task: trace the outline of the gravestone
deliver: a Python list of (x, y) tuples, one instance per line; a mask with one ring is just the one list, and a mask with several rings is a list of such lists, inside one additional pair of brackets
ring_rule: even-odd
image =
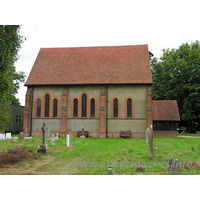
[(82, 125), (82, 132), (80, 137), (81, 139), (85, 139), (84, 130), (84, 125)]
[(47, 154), (47, 153), (50, 149), (46, 143), (46, 136), (45, 132), (46, 128), (45, 127), (45, 123), (43, 123), (43, 127), (41, 128), (43, 135), (43, 142), (42, 140), (43, 144), (41, 146), (40, 144), (40, 149), (38, 149), (38, 153), (42, 153)]
[(24, 140), (24, 133), (22, 132), (20, 132), (19, 136), (19, 140)]
[(146, 143), (148, 143), (148, 134), (146, 129)]
[(4, 140), (5, 138), (5, 134), (0, 134), (0, 140)]
[(149, 145), (150, 153), (151, 153), (151, 157), (154, 158), (154, 153), (152, 140), (151, 135), (149, 131), (149, 128), (147, 128), (147, 133)]
[(71, 144), (71, 136), (69, 135), (67, 135), (66, 140), (66, 145), (68, 148)]
[(136, 171), (145, 172), (145, 167), (143, 166), (136, 166)]
[(158, 148), (156, 147), (154, 147), (154, 151), (158, 151)]
[(150, 127), (151, 131), (150, 135), (151, 134), (152, 145), (153, 147), (153, 126), (151, 125)]
[(46, 133), (46, 137), (49, 137), (50, 136), (50, 132), (47, 126)]
[(57, 132), (55, 135), (56, 140), (58, 140), (59, 134)]
[(55, 142), (55, 134), (52, 134), (50, 138), (50, 142), (53, 143)]
[(174, 175), (178, 175), (179, 173), (179, 160), (177, 159), (173, 159), (173, 158), (172, 156), (169, 160), (169, 165), (168, 170), (170, 174)]
[(82, 137), (84, 134), (84, 125), (82, 125)]
[(12, 137), (11, 138), (11, 133), (6, 133), (6, 139), (11, 139)]
[(107, 170), (107, 175), (112, 175), (112, 169), (109, 165), (109, 168)]

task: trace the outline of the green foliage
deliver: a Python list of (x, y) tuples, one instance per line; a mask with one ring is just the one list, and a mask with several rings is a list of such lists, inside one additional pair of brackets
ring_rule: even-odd
[(159, 60), (156, 58), (152, 59), (151, 63), (153, 80), (154, 83), (152, 89), (153, 93), (152, 95), (153, 99), (173, 100), (177, 100), (181, 117), (182, 120), (187, 121), (189, 128), (193, 131), (196, 129), (200, 129), (200, 45), (199, 40), (195, 42), (190, 44), (186, 43), (181, 45), (178, 49), (164, 49), (161, 57)]
[(24, 81), (25, 77), (24, 72), (17, 72), (15, 71), (14, 62), (17, 61), (18, 57), (18, 52), (24, 39), (23, 37), (19, 35), (20, 26), (14, 26), (0, 25), (0, 131), (5, 131), (6, 125), (10, 117), (6, 111), (11, 103), (20, 105), (19, 104), (19, 100), (16, 99), (14, 95), (16, 94), (18, 89), (19, 89), (19, 83)]

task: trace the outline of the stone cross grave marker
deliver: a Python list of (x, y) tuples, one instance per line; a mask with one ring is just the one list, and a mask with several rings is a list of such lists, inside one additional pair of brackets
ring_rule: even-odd
[(41, 146), (40, 144), (40, 149), (38, 149), (38, 153), (43, 153), (47, 154), (47, 153), (50, 149), (46, 143), (46, 136), (45, 132), (46, 128), (45, 127), (45, 123), (43, 123), (43, 127), (41, 128), (43, 136), (43, 141), (41, 142), (43, 142)]
[(169, 160), (169, 166), (168, 170), (170, 174), (175, 175), (179, 175), (179, 160), (177, 159), (173, 159), (173, 158), (172, 156)]
[(69, 135), (67, 135), (66, 140), (66, 145), (68, 148), (71, 144), (71, 136)]
[(152, 159), (153, 157), (154, 159), (154, 152), (152, 142), (151, 135), (148, 127), (147, 129), (147, 133), (148, 137), (149, 147)]

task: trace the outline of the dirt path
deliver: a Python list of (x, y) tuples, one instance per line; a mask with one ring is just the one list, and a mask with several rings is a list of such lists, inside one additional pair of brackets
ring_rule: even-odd
[(200, 140), (200, 137), (188, 136), (178, 136), (176, 137), (180, 137), (193, 138), (199, 138)]

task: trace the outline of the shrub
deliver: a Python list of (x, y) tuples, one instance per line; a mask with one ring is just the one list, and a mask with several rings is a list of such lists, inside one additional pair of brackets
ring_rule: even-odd
[(30, 152), (30, 151), (25, 149), (22, 147), (16, 147), (14, 148), (8, 149), (8, 151), (6, 152), (1, 152), (0, 155), (0, 166), (2, 166), (8, 164), (13, 164), (20, 161), (26, 160), (30, 160), (39, 158), (39, 154)]

